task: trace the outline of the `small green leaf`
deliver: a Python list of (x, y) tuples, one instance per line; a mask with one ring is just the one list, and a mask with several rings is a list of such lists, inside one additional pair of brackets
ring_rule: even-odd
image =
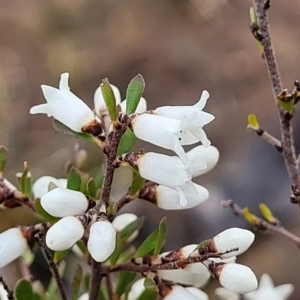
[(294, 107), (294, 99), (292, 98), (288, 98), (290, 99), (282, 97), (281, 99), (281, 97), (277, 97), (276, 99), (279, 106), (283, 108), (286, 112), (291, 113), (293, 113)]
[(83, 285), (83, 288), (87, 291), (88, 291), (90, 286), (91, 276), (88, 272), (85, 276), (84, 274), (83, 283), (82, 281)]
[(79, 292), (82, 279), (83, 274), (83, 270), (81, 266), (78, 264), (76, 267), (74, 276), (72, 286), (72, 300), (78, 300)]
[(67, 189), (73, 190), (76, 191), (80, 191), (81, 183), (81, 177), (79, 172), (74, 166), (72, 167), (71, 167), (68, 174), (67, 183)]
[(145, 82), (143, 77), (141, 77), (143, 76), (139, 74), (133, 78), (129, 84), (127, 88), (126, 95), (127, 104), (126, 109), (126, 114), (130, 114), (134, 113), (137, 107), (144, 90), (145, 86)]
[(116, 121), (118, 116), (117, 117), (116, 101), (115, 96), (113, 92), (112, 88), (107, 78), (106, 78), (102, 80), (102, 84), (100, 85), (102, 93), (106, 106), (108, 112), (112, 121)]
[(116, 295), (119, 297), (123, 296), (121, 295), (123, 294), (129, 290), (130, 285), (134, 279), (137, 273), (125, 271), (121, 271), (119, 274), (118, 281), (116, 287)]
[(2, 174), (6, 165), (8, 153), (8, 151), (5, 146), (0, 146), (0, 175)]
[(146, 277), (144, 283), (145, 288), (146, 288), (142, 293), (137, 299), (138, 300), (142, 300), (146, 299), (149, 300), (153, 300), (157, 299), (158, 293), (158, 287), (157, 287), (152, 279)]
[(138, 230), (143, 226), (145, 217), (140, 217), (134, 221), (126, 226), (120, 233), (121, 238), (123, 242), (127, 241), (130, 236), (137, 230)]
[(33, 295), (32, 300), (44, 300), (45, 298), (41, 295), (35, 292), (33, 292)]
[(272, 212), (269, 208), (265, 203), (261, 203), (260, 205), (259, 203), (259, 209), (261, 213), (268, 222), (275, 225), (279, 222), (278, 221), (274, 216)]
[(122, 137), (118, 148), (118, 152), (117, 155), (119, 156), (130, 151), (134, 145), (137, 140), (136, 136), (134, 134), (130, 129), (126, 129), (126, 130)]
[(83, 240), (78, 240), (76, 244), (82, 253), (83, 255), (87, 255), (88, 253), (87, 247)]
[(95, 182), (93, 178), (91, 177), (88, 181), (86, 187), (88, 197), (89, 196), (95, 199), (96, 197), (96, 193), (97, 191)]
[(250, 17), (251, 23), (254, 24), (258, 25), (258, 21), (256, 13), (253, 7), (250, 7), (249, 13)]
[(23, 173), (20, 173), (20, 172), (16, 174), (17, 180), (19, 184), (21, 192), (28, 197), (32, 199), (33, 197), (32, 191), (31, 176), (29, 169), (28, 163), (25, 160), (24, 165), (24, 169)]
[(35, 202), (35, 210), (39, 215), (42, 218), (46, 221), (52, 223), (53, 223), (59, 220), (60, 219), (51, 215), (47, 212), (46, 212), (42, 206), (39, 197)]
[(69, 253), (70, 249), (66, 249), (68, 250), (59, 251), (55, 251), (53, 259), (54, 263), (56, 263), (56, 264), (60, 261)]
[(135, 256), (136, 257), (144, 257), (154, 251), (157, 253), (157, 251), (161, 249), (162, 245), (163, 245), (166, 232), (166, 218), (163, 218), (160, 222), (159, 227), (147, 237), (137, 250)]
[(89, 141), (90, 142), (98, 144), (96, 138), (91, 135), (86, 133), (82, 133), (76, 132), (72, 130), (57, 120), (55, 119), (53, 119), (53, 126), (55, 130), (62, 133), (67, 134), (80, 139)]
[(22, 279), (18, 281), (15, 288), (15, 296), (17, 300), (32, 300), (33, 296), (33, 289), (31, 284), (28, 280)]
[(121, 237), (120, 233), (117, 233), (116, 238), (116, 243), (114, 251), (111, 255), (110, 257), (110, 261), (111, 265), (115, 265), (119, 257), (122, 250), (123, 243)]
[(130, 189), (130, 195), (132, 196), (136, 196), (138, 192), (143, 186), (145, 182), (145, 179), (140, 176), (138, 172), (134, 170), (132, 176), (133, 174), (133, 178), (132, 183)]
[(256, 130), (260, 128), (260, 126), (258, 122), (257, 118), (255, 114), (251, 114), (249, 115), (248, 116), (248, 124), (252, 127), (254, 128), (252, 129), (256, 129)]
[(148, 290), (156, 291), (157, 293), (158, 289), (158, 288), (154, 281), (151, 278), (147, 277), (146, 276), (144, 283), (144, 287)]

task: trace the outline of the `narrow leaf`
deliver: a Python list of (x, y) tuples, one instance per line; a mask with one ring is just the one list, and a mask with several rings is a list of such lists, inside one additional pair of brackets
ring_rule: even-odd
[(81, 183), (81, 177), (79, 172), (74, 166), (72, 167), (71, 167), (68, 174), (67, 183), (67, 189), (78, 191), (80, 191)]
[(7, 161), (8, 151), (5, 146), (0, 146), (0, 176), (3, 172)]
[(72, 300), (78, 300), (79, 292), (82, 279), (83, 274), (83, 270), (81, 266), (78, 264), (76, 267), (74, 276), (72, 286)]
[(139, 218), (126, 226), (120, 233), (121, 238), (123, 242), (127, 241), (130, 236), (137, 230), (138, 230), (143, 226), (145, 217), (139, 217)]
[(134, 113), (137, 107), (144, 90), (145, 86), (145, 82), (143, 77), (141, 77), (143, 76), (139, 74), (133, 78), (129, 84), (127, 88), (126, 95), (127, 104), (126, 111), (127, 114), (130, 114)]
[(87, 194), (88, 195), (93, 198), (96, 198), (96, 192), (97, 192), (95, 180), (91, 177), (88, 181), (86, 186)]
[(130, 152), (130, 151), (134, 145), (137, 140), (136, 136), (134, 134), (130, 129), (126, 129), (126, 130), (122, 137), (118, 148), (118, 152), (117, 155), (119, 156), (125, 153)]
[(121, 271), (119, 274), (118, 280), (116, 288), (116, 293), (118, 297), (121, 297), (122, 295), (123, 294), (129, 290), (130, 285), (134, 279), (137, 273), (125, 271)]
[(259, 205), (259, 209), (261, 213), (268, 222), (275, 225), (279, 222), (278, 221), (274, 216), (272, 212), (266, 204), (262, 203), (260, 204)]
[(112, 121), (116, 121), (117, 119), (117, 114), (116, 101), (115, 96), (109, 82), (107, 78), (106, 78), (102, 80), (102, 84), (100, 85), (102, 93), (106, 106), (108, 112)]
[(17, 282), (15, 289), (15, 296), (17, 300), (32, 300), (33, 296), (33, 289), (31, 284), (28, 280), (22, 279)]
[(110, 261), (111, 265), (115, 265), (119, 257), (122, 250), (122, 247), (123, 245), (120, 233), (117, 233), (116, 238), (116, 243), (114, 251), (110, 257)]
[(166, 222), (166, 217), (165, 217), (160, 221), (157, 235), (157, 239), (156, 246), (154, 250), (154, 254), (155, 256), (159, 254), (165, 242), (167, 229)]
[(143, 186), (145, 182), (145, 179), (140, 176), (139, 173), (134, 170), (132, 174), (133, 178), (132, 183), (130, 189), (130, 195), (132, 196), (136, 196), (138, 192)]
[(58, 263), (60, 261), (69, 253), (70, 249), (66, 249), (68, 250), (59, 251), (55, 251), (53, 259), (54, 263)]

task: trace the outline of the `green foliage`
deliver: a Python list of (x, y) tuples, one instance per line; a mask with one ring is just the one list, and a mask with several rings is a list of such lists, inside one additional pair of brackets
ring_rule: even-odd
[(145, 182), (145, 179), (141, 177), (137, 171), (135, 170), (133, 170), (132, 177), (133, 177), (132, 182), (130, 189), (130, 194), (131, 196), (135, 196), (138, 192), (143, 186)]
[(119, 156), (130, 151), (134, 145), (137, 140), (136, 136), (134, 134), (131, 130), (127, 128), (121, 139), (118, 149), (117, 155)]
[(5, 146), (0, 146), (0, 175), (2, 174), (6, 165), (8, 153), (8, 151)]
[(74, 276), (72, 284), (72, 295), (71, 299), (73, 300), (77, 300), (78, 299), (81, 281), (82, 281), (83, 271), (82, 267), (78, 264), (76, 267)]
[(126, 109), (126, 114), (130, 114), (134, 113), (137, 107), (144, 90), (145, 86), (145, 82), (144, 79), (141, 74), (139, 74), (133, 78), (129, 84), (127, 88), (126, 95), (127, 104)]
[(15, 288), (15, 296), (17, 300), (32, 300), (33, 298), (33, 289), (31, 284), (28, 280), (22, 279), (18, 281)]
[(117, 233), (116, 238), (116, 243), (114, 251), (111, 255), (110, 257), (110, 261), (111, 265), (115, 265), (116, 264), (122, 250), (122, 244), (123, 246), (122, 240), (120, 234), (121, 233)]
[(56, 221), (60, 219), (51, 215), (46, 211), (44, 209), (41, 204), (40, 199), (37, 199), (35, 202), (35, 210), (39, 215), (42, 218), (46, 221), (52, 223), (56, 222)]
[(143, 226), (145, 217), (139, 217), (139, 218), (127, 225), (120, 233), (121, 238), (122, 242), (126, 242), (131, 235), (137, 230), (138, 230)]
[(152, 279), (146, 277), (144, 283), (145, 289), (142, 293), (137, 299), (138, 300), (142, 300), (146, 299), (149, 300), (153, 300), (157, 299), (158, 291), (158, 289), (155, 283)]
[(115, 96), (109, 82), (107, 78), (106, 78), (102, 80), (102, 84), (100, 86), (102, 93), (106, 106), (108, 112), (112, 121), (116, 121), (118, 116), (117, 114), (116, 101)]
[(137, 250), (135, 256), (136, 257), (144, 257), (152, 252), (154, 255), (158, 255), (165, 241), (166, 233), (166, 218), (163, 218), (160, 222), (158, 228), (147, 237)]
[(91, 177), (88, 181), (86, 185), (86, 189), (87, 195), (95, 199), (96, 197), (97, 190), (95, 180)]
[(59, 251), (55, 251), (53, 259), (54, 263), (58, 263), (60, 261), (69, 253), (70, 249), (66, 249), (68, 250)]
[(252, 128), (256, 130), (260, 128), (257, 118), (255, 114), (252, 114), (248, 115), (248, 123)]
[(129, 290), (130, 285), (134, 279), (137, 273), (125, 271), (121, 271), (119, 274), (117, 283), (116, 288), (116, 294), (119, 298), (123, 294)]
[(283, 111), (285, 111), (292, 114), (294, 110), (294, 97), (277, 97), (276, 99), (279, 106), (285, 110)]
[(33, 198), (32, 188), (31, 179), (31, 175), (29, 169), (28, 163), (26, 162), (24, 162), (24, 169), (23, 173), (20, 174), (20, 173), (17, 174), (17, 178), (20, 188), (21, 192), (29, 198)]
[(80, 191), (81, 185), (81, 177), (80, 173), (77, 168), (75, 168), (74, 166), (70, 168), (67, 179), (67, 189), (73, 190), (76, 191)]

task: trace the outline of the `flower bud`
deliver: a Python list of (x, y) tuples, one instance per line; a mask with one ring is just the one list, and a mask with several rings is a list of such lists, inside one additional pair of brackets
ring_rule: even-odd
[(210, 246), (211, 252), (222, 253), (228, 251), (234, 248), (238, 248), (238, 250), (228, 253), (221, 255), (221, 258), (228, 258), (232, 256), (236, 256), (244, 252), (250, 247), (254, 240), (255, 236), (251, 231), (239, 228), (234, 227), (226, 230), (220, 233), (212, 239)]
[(20, 229), (21, 228), (10, 228), (0, 234), (0, 269), (19, 257), (27, 250), (28, 246), (27, 240), (26, 239), (23, 235)]
[(94, 115), (92, 111), (84, 102), (71, 92), (68, 83), (69, 73), (62, 73), (59, 85), (59, 89), (44, 85), (41, 86), (44, 96), (46, 99), (47, 103), (34, 106), (30, 109), (30, 114), (36, 114), (43, 113), (48, 115), (48, 117), (52, 117), (51, 116), (71, 129), (76, 132), (81, 132), (81, 128), (85, 125), (95, 120)]
[(44, 195), (49, 191), (49, 187), (50, 183), (53, 183), (56, 187), (63, 188), (67, 188), (67, 179), (61, 178), (62, 179), (57, 179), (51, 176), (42, 176), (39, 178), (33, 183), (32, 188), (33, 193), (35, 197), (36, 198), (40, 198)]
[(138, 280), (132, 285), (132, 286), (128, 295), (128, 300), (134, 300), (138, 299), (141, 294), (142, 294), (145, 289), (144, 283), (145, 279), (146, 278), (142, 278)]
[(68, 249), (72, 247), (78, 240), (82, 238), (85, 229), (83, 225), (79, 219), (73, 216), (66, 216), (53, 225), (47, 232), (46, 237), (46, 243), (49, 248), (55, 251), (60, 251)]
[(185, 288), (181, 286), (177, 285), (174, 285), (170, 287), (171, 289), (167, 292), (163, 294), (162, 299), (167, 300), (197, 300), (202, 299), (191, 293)]
[(240, 264), (232, 263), (225, 264), (216, 264), (216, 270), (212, 272), (219, 281), (222, 286), (234, 292), (241, 294), (247, 293), (257, 289), (258, 283), (255, 275), (252, 270), (248, 267)]
[[(137, 216), (135, 214), (129, 213), (125, 213), (117, 216), (115, 218), (112, 223), (117, 232), (121, 232), (125, 227), (136, 220), (137, 220)], [(139, 232), (139, 230), (137, 230), (128, 238), (127, 242), (130, 242), (134, 240), (137, 236)]]
[(82, 214), (87, 210), (88, 206), (88, 201), (84, 194), (80, 192), (67, 189), (63, 188), (56, 188), (42, 196), (41, 201), (42, 206), (47, 212), (53, 216), (58, 217), (63, 217), (71, 215)]
[(98, 262), (102, 262), (108, 259), (113, 252), (115, 248), (116, 238), (116, 230), (112, 224), (108, 221), (104, 220), (100, 220), (92, 224), (90, 231), (87, 247), (90, 253), (94, 260)]

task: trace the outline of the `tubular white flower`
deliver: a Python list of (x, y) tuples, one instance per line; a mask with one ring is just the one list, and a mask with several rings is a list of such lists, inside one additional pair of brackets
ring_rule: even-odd
[(198, 297), (199, 300), (209, 300), (208, 295), (204, 292), (201, 290), (197, 288), (191, 287), (187, 287), (186, 290), (188, 291), (197, 297)]
[[(145, 98), (141, 97), (137, 107), (134, 113), (143, 113), (147, 111), (147, 102)], [(126, 109), (127, 101), (126, 99), (120, 103), (122, 113), (126, 114)]]
[(82, 214), (87, 210), (88, 206), (88, 201), (84, 194), (80, 192), (67, 189), (63, 188), (56, 188), (42, 196), (41, 201), (42, 206), (47, 212), (53, 216), (58, 217), (63, 217), (71, 215)]
[(90, 231), (87, 247), (92, 257), (98, 262), (102, 262), (108, 259), (113, 252), (115, 248), (116, 238), (116, 230), (113, 225), (109, 222), (100, 220), (92, 224)]
[[(187, 153), (187, 155), (190, 161), (190, 167), (188, 170), (192, 177), (196, 177), (198, 176), (206, 173), (213, 169), (217, 163), (219, 159), (219, 152), (217, 148), (213, 146), (203, 147), (205, 146), (201, 145), (195, 147)], [(205, 162), (206, 166), (204, 169), (202, 166), (201, 162)]]
[[(95, 92), (94, 95), (94, 108), (97, 115), (100, 115), (100, 111), (107, 108), (106, 107), (106, 106), (104, 98), (102, 92), (101, 87), (98, 87)], [(115, 97), (116, 102), (116, 106), (117, 105), (121, 103), (121, 97), (119, 89), (115, 86), (111, 84), (109, 85), (111, 86)]]
[(243, 253), (250, 247), (254, 240), (255, 236), (251, 231), (239, 228), (233, 227), (235, 228), (230, 228), (220, 233), (213, 238), (214, 247), (216, 251), (217, 252), (222, 253), (220, 252), (225, 252), (229, 250), (234, 248), (238, 248), (238, 250), (236, 251), (232, 251), (232, 252), (221, 255), (221, 258), (228, 258), (230, 257), (239, 255)]
[(264, 300), (268, 299), (277, 300), (287, 300), (290, 295), (292, 294), (294, 290), (294, 286), (291, 284), (285, 284), (275, 287), (271, 278), (268, 274), (263, 274), (259, 282), (259, 288), (255, 291), (245, 294), (244, 297), (247, 300)]
[(258, 283), (255, 275), (249, 267), (235, 263), (227, 263), (222, 266), (222, 269), (219, 270), (218, 280), (222, 286), (232, 291), (240, 294), (244, 294), (253, 291), (257, 289)]
[(163, 299), (166, 300), (184, 300), (182, 299), (189, 300), (197, 300), (201, 299), (192, 293), (187, 290), (188, 289), (181, 287), (183, 286), (175, 285), (171, 287), (173, 288), (172, 289), (169, 294), (164, 297)]
[(46, 243), (49, 248), (55, 251), (60, 251), (68, 249), (72, 247), (78, 240), (82, 238), (85, 229), (82, 223), (76, 217), (72, 216), (68, 216), (61, 219), (56, 223), (47, 231), (46, 238)]
[(0, 269), (19, 257), (27, 250), (28, 246), (27, 240), (26, 239), (22, 234), (21, 230), (18, 228), (10, 228), (0, 234)]
[(191, 177), (184, 168), (184, 166), (181, 161), (173, 157), (161, 154), (149, 152), (139, 156), (137, 160), (137, 164), (141, 177), (154, 182), (168, 187), (174, 189), (178, 192), (180, 200), (180, 206), (187, 206), (187, 201), (185, 193), (188, 193), (193, 195), (198, 196), (197, 190), (191, 180), (190, 181)]
[(175, 210), (188, 209), (194, 207), (207, 200), (209, 196), (209, 193), (207, 189), (202, 186), (195, 183), (193, 183), (199, 195), (195, 195), (187, 192), (185, 194), (187, 202), (187, 205), (183, 207), (183, 206), (180, 205), (180, 197), (178, 192), (173, 189), (167, 187), (162, 185), (158, 185), (156, 191), (157, 206), (163, 209), (168, 210)]
[(78, 300), (89, 300), (89, 294), (88, 293), (84, 293), (86, 294), (81, 295)]
[(41, 86), (44, 96), (46, 99), (47, 103), (34, 106), (30, 109), (30, 114), (37, 114), (42, 113), (47, 115), (56, 119), (71, 129), (76, 132), (81, 132), (82, 127), (95, 119), (92, 111), (84, 102), (71, 92), (69, 87), (68, 82), (69, 73), (63, 73), (60, 78), (59, 89), (44, 85)]
[(33, 193), (35, 197), (36, 198), (40, 198), (44, 195), (49, 191), (49, 184), (52, 183), (57, 187), (64, 188), (68, 187), (67, 186), (67, 179), (61, 178), (62, 179), (57, 179), (51, 176), (42, 176), (39, 178), (33, 183), (32, 188)]
[(214, 118), (214, 116), (208, 113), (202, 111), (209, 97), (209, 93), (207, 91), (203, 91), (200, 99), (195, 105), (191, 106), (167, 106), (159, 107), (153, 111), (158, 114), (163, 116), (180, 120), (183, 120), (185, 124), (181, 144), (184, 145), (192, 144), (200, 140), (205, 147), (209, 146), (210, 142), (207, 137), (202, 127), (211, 122)]
[[(128, 225), (136, 220), (137, 220), (137, 216), (135, 214), (129, 213), (125, 213), (117, 216), (115, 218), (112, 223), (112, 224), (116, 230), (116, 231), (120, 232)], [(127, 242), (131, 242), (132, 241), (138, 236), (139, 230), (136, 230), (127, 240)]]
[(161, 147), (172, 150), (179, 156), (184, 163), (188, 163), (188, 158), (181, 144), (180, 139), (181, 139), (182, 123), (180, 120), (169, 118), (162, 116), (152, 114), (144, 113), (145, 114), (137, 115), (131, 122), (134, 134), (140, 139)]

